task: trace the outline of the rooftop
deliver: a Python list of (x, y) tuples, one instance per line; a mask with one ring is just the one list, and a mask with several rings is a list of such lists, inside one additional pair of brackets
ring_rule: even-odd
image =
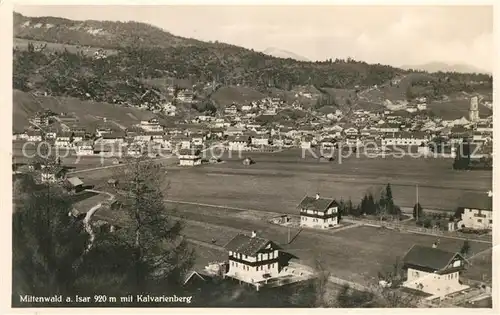
[(436, 271), (443, 269), (449, 265), (452, 260), (458, 253), (451, 252), (445, 251), (441, 249), (435, 248), (419, 245), (414, 245), (406, 254), (403, 259), (404, 265), (411, 265), (431, 269)]
[(304, 209), (318, 211), (326, 211), (329, 207), (333, 205), (337, 205), (336, 201), (334, 199), (317, 197), (312, 197), (306, 196), (300, 203), (298, 206), (299, 208)]
[(246, 255), (250, 256), (254, 256), (261, 250), (270, 243), (273, 243), (273, 247), (277, 248), (278, 246), (273, 242), (267, 239), (262, 238), (258, 237), (252, 237), (247, 235), (241, 234), (237, 234), (225, 247), (226, 250)]

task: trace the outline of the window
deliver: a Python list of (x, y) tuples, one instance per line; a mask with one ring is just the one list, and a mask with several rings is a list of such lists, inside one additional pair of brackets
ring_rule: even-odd
[(489, 220), (489, 223), (492, 224), (492, 220)]
[(478, 224), (479, 223), (482, 223), (482, 219), (477, 219)]

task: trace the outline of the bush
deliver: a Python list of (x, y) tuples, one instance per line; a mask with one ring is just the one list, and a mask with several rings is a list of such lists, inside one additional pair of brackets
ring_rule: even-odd
[(432, 223), (431, 219), (427, 218), (426, 218), (423, 223), (424, 228), (430, 228), (432, 225)]
[(419, 226), (423, 226), (423, 221), (422, 220), (418, 220), (417, 222), (416, 220), (416, 225)]

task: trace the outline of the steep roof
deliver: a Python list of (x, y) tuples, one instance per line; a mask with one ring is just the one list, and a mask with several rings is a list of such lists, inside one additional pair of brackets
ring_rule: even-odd
[(201, 151), (197, 149), (196, 150), (186, 149), (181, 149), (180, 151), (179, 149), (178, 155), (200, 155), (201, 153)]
[(414, 245), (406, 254), (403, 259), (404, 265), (411, 265), (431, 269), (436, 271), (445, 268), (458, 253), (451, 252), (445, 251), (441, 249), (435, 248), (419, 245)]
[(317, 211), (326, 211), (329, 207), (333, 205), (337, 205), (336, 201), (334, 199), (324, 198), (319, 198), (306, 196), (300, 203), (297, 208), (312, 210)]
[(71, 177), (66, 180), (74, 187), (81, 185), (83, 185), (83, 181), (80, 178), (76, 177)]
[(278, 246), (273, 242), (267, 239), (262, 238), (258, 237), (252, 237), (247, 235), (241, 234), (237, 234), (225, 247), (226, 250), (250, 256), (254, 256), (261, 250), (270, 243), (272, 243), (274, 248), (278, 248)]

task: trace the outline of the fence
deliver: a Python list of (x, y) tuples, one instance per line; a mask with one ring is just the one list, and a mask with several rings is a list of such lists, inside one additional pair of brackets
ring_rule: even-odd
[(488, 236), (484, 236), (473, 234), (466, 234), (457, 232), (453, 232), (445, 231), (435, 228), (427, 228), (415, 226), (404, 225), (397, 222), (391, 221), (373, 220), (367, 219), (363, 219), (355, 218), (356, 220), (365, 225), (379, 227), (381, 226), (390, 229), (399, 230), (408, 232), (413, 233), (417, 233), (433, 235), (447, 237), (457, 237), (467, 239), (476, 240), (489, 241)]

